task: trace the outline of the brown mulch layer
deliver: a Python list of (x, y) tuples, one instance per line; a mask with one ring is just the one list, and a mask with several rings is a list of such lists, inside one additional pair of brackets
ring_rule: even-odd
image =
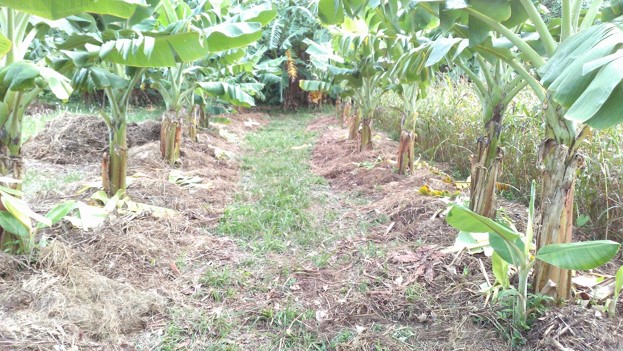
[[(382, 263), (371, 261), (363, 271), (377, 287), (366, 296), (360, 296), (360, 307), (345, 314), (351, 319), (353, 315), (366, 316), (378, 322), (407, 324), (415, 327), (418, 343), (410, 345), (415, 349), (448, 350), (492, 350), (511, 349), (510, 342), (499, 335), (510, 330), (496, 330), (495, 324), (507, 329), (510, 322), (497, 315), (498, 305), (487, 304), (479, 286), (487, 278), (493, 282), (489, 258), (483, 255), (453, 254), (441, 254), (440, 250), (453, 244), (457, 232), (445, 223), (444, 214), (449, 200), (422, 195), (418, 189), (424, 185), (436, 190), (456, 191), (452, 183), (444, 181), (447, 175), (435, 168), (425, 164), (409, 176), (398, 176), (394, 170), (398, 144), (379, 133), (374, 137), (374, 149), (357, 153), (357, 142), (346, 140), (348, 130), (337, 125), (334, 117), (316, 119), (308, 129), (319, 134), (318, 142), (313, 152), (313, 171), (327, 179), (332, 188), (339, 192), (367, 198), (369, 202), (358, 207), (359, 213), (385, 215), (389, 222), (372, 229), (362, 244), (344, 243), (347, 248), (359, 247), (367, 242), (393, 247), (388, 260)], [(531, 330), (524, 335), (528, 344), (517, 348), (528, 350), (623, 350), (623, 324), (620, 317), (608, 318), (603, 314), (574, 304), (561, 309), (553, 308), (535, 322)], [(523, 230), (526, 217), (526, 207), (500, 199), (505, 215), (516, 223), (519, 230)], [(417, 301), (405, 300), (405, 293), (414, 286), (421, 290)], [(355, 318), (351, 323), (366, 324), (369, 320)], [(401, 345), (394, 345), (390, 349), (411, 349)], [(610, 273), (616, 270), (615, 264), (606, 267)], [(383, 345), (393, 345), (391, 340), (384, 340)], [(483, 319), (495, 322), (482, 324)]]
[[(25, 143), (23, 150), (25, 157), (44, 161), (55, 164), (73, 164), (96, 163), (101, 161), (102, 154), (108, 147), (108, 129), (102, 118), (95, 115), (65, 115), (54, 119), (48, 123), (43, 131)], [(128, 142), (128, 147), (135, 147), (159, 140), (160, 126), (159, 121), (147, 121), (142, 123), (129, 123), (127, 128)]]
[[(127, 341), (139, 338), (145, 330), (156, 328), (163, 322), (169, 307), (187, 298), (186, 289), (191, 289), (198, 283), (181, 278), (183, 269), (179, 262), (190, 264), (222, 259), (228, 261), (242, 255), (231, 241), (207, 234), (218, 224), (218, 220), (235, 193), (239, 182), (239, 160), (241, 152), (238, 140), (269, 122), (264, 114), (230, 115), (231, 124), (215, 126), (209, 130), (199, 132), (199, 142), (183, 141), (181, 162), (170, 166), (161, 159), (159, 148), (159, 122), (152, 121), (129, 126), (130, 149), (128, 175), (134, 178), (127, 191), (129, 198), (136, 202), (175, 210), (176, 214), (159, 219), (148, 213), (111, 215), (101, 227), (88, 230), (77, 229), (66, 223), (38, 231), (38, 238), (50, 243), (34, 257), (0, 255), (0, 350), (92, 349), (103, 350), (134, 348)], [(57, 119), (25, 146), (26, 162), (53, 176), (63, 174), (68, 168), (99, 166), (101, 151), (107, 147), (105, 126), (97, 116), (71, 116)], [(59, 201), (59, 193), (55, 191), (36, 194), (29, 200), (37, 210), (46, 211)], [(90, 195), (98, 189), (77, 192), (85, 184), (81, 181), (63, 188), (63, 199), (70, 198), (89, 202)], [(168, 181), (171, 171), (190, 177), (201, 177), (202, 187), (185, 187)], [(97, 176), (97, 171), (84, 173)]]

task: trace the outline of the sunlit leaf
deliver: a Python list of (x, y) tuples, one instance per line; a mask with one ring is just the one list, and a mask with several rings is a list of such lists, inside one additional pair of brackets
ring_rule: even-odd
[(14, 216), (10, 213), (6, 211), (0, 211), (0, 227), (5, 230), (9, 232), (17, 235), (23, 238), (29, 237), (30, 233), (30, 228), (26, 226)]
[[(53, 225), (58, 222), (65, 217), (68, 213), (77, 208), (77, 201), (73, 200), (69, 200), (58, 204), (51, 209), (51, 210), (44, 216), (50, 220), (50, 225)], [(42, 228), (47, 226), (41, 222), (37, 224), (37, 228)]]
[(0, 198), (2, 203), (9, 213), (10, 213), (25, 226), (28, 228), (32, 228), (31, 218), (48, 226), (51, 226), (51, 220), (41, 215), (34, 212), (28, 205), (25, 201), (14, 197), (7, 194), (3, 194)]
[(127, 18), (133, 15), (138, 6), (146, 6), (145, 2), (141, 0), (39, 0), (0, 0), (0, 6), (6, 7), (35, 15), (41, 17), (53, 20), (59, 19), (85, 12), (111, 15), (123, 18)]
[(519, 238), (519, 234), (506, 227), (501, 224), (494, 221), (489, 218), (479, 215), (462, 206), (454, 204), (447, 216), (447, 222), (453, 227), (463, 231), (472, 232), (494, 232), (505, 238), (506, 240), (513, 241)]
[(537, 254), (536, 258), (552, 265), (566, 269), (579, 270), (583, 270), (592, 269), (600, 266), (611, 260), (618, 252), (620, 244), (609, 240), (599, 240), (597, 241), (578, 242), (572, 243), (554, 244), (543, 246)]

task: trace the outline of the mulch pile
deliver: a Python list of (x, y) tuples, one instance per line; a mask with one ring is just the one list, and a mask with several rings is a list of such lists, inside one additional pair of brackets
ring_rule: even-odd
[[(101, 161), (102, 153), (108, 149), (108, 128), (101, 117), (92, 115), (69, 115), (56, 118), (47, 124), (45, 130), (27, 142), (24, 147), (25, 157), (55, 164), (73, 164), (96, 163)], [(134, 123), (129, 123), (127, 129), (128, 146), (131, 148), (159, 140), (160, 126), (159, 121), (147, 121), (140, 124)]]

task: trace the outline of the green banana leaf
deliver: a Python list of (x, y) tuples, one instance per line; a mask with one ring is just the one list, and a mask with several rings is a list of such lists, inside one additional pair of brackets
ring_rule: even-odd
[(453, 205), (447, 216), (447, 223), (457, 229), (468, 232), (476, 232), (485, 233), (483, 232), (495, 233), (507, 240), (513, 242), (519, 237), (519, 234), (506, 227), (501, 224), (494, 221), (489, 218), (479, 215), (460, 205)]
[(619, 243), (608, 240), (593, 241), (557, 244), (547, 245), (541, 248), (537, 254), (536, 258), (552, 265), (566, 269), (575, 270), (586, 270), (595, 268), (600, 266), (611, 260), (617, 253), (620, 247)]
[(108, 41), (103, 44), (100, 53), (101, 58), (110, 62), (136, 67), (174, 67), (177, 63), (190, 62), (203, 58), (210, 53), (243, 47), (253, 43), (260, 39), (262, 34), (260, 23), (223, 23), (207, 29), (205, 33), (191, 32), (172, 34), (148, 34), (139, 36)]
[(299, 82), (299, 86), (302, 90), (307, 91), (319, 91), (330, 92), (332, 89), (333, 85), (329, 83), (323, 81), (313, 80), (300, 80)]
[(72, 92), (72, 88), (69, 79), (52, 69), (47, 67), (39, 66), (27, 61), (21, 61), (9, 65), (0, 70), (0, 79), (1, 85), (7, 89), (14, 91), (22, 91), (29, 90), (42, 83), (48, 86), (54, 95), (60, 99), (68, 99)]
[(144, 0), (40, 0), (0, 0), (0, 6), (6, 7), (48, 19), (55, 20), (85, 12), (110, 15), (122, 18), (130, 18), (139, 7), (148, 7)]
[(539, 71), (543, 85), (551, 91), (553, 100), (567, 108), (565, 118), (579, 123), (583, 123), (598, 129), (608, 128), (623, 122), (623, 23), (602, 23), (589, 28), (571, 37), (560, 45), (553, 56)]
[(255, 105), (255, 102), (252, 96), (245, 92), (242, 88), (232, 84), (221, 82), (198, 82), (199, 87), (210, 96), (219, 98), (234, 105), (246, 107), (250, 107)]

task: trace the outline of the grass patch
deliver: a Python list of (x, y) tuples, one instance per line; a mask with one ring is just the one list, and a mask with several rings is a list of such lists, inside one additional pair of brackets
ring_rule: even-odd
[(215, 351), (236, 351), (241, 349), (231, 343), (228, 337), (235, 325), (234, 317), (228, 311), (222, 311), (217, 314), (210, 314), (197, 310), (191, 310), (189, 309), (172, 311), (172, 319), (164, 330), (164, 334), (157, 349), (162, 351), (185, 350), (198, 350), (196, 349)]
[(210, 267), (204, 272), (198, 282), (202, 285), (201, 291), (194, 296), (199, 299), (203, 299), (206, 295), (212, 300), (216, 302), (223, 302), (228, 299), (236, 297), (238, 292), (244, 284), (244, 275), (233, 271), (228, 265), (223, 267)]
[(85, 173), (76, 170), (68, 172), (60, 176), (57, 174), (51, 174), (47, 172), (31, 168), (26, 170), (26, 173), (23, 182), (23, 190), (25, 194), (32, 195), (42, 192), (46, 192), (51, 190), (58, 189), (64, 185), (67, 184), (78, 181), (84, 178)]
[(257, 133), (247, 137), (246, 146), (246, 155), (243, 159), (243, 166), (246, 192), (239, 194), (236, 203), (227, 209), (219, 225), (219, 233), (226, 235), (250, 240), (250, 246), (259, 251), (283, 252), (291, 242), (301, 245), (310, 245), (322, 240), (322, 228), (318, 228), (317, 220), (308, 210), (313, 202), (317, 200), (313, 190), (326, 185), (326, 181), (310, 172), (308, 161), (315, 135), (305, 130), (306, 123), (313, 117), (309, 114), (298, 114), (288, 116), (281, 116), (274, 118), (270, 125)]

